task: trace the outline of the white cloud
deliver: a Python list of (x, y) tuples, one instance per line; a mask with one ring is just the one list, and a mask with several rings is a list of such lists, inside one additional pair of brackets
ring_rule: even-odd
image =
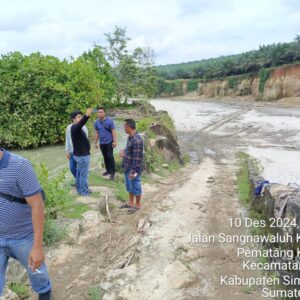
[(130, 47), (149, 46), (155, 50), (157, 64), (182, 62), (237, 53), (257, 48), (261, 44), (291, 41), (300, 31), (300, 2), (293, 0), (255, 0), (249, 1), (227, 0), (151, 0), (130, 0), (126, 1), (116, 0), (88, 0), (77, 2), (69, 0), (26, 0), (16, 0), (12, 1), (0, 0), (1, 9), (0, 14), (0, 53), (4, 54), (10, 51), (20, 51), (27, 54), (33, 52), (39, 51), (46, 54), (51, 54), (62, 58), (79, 55), (84, 51), (90, 48), (93, 42), (104, 43), (104, 33), (113, 31), (115, 25), (126, 26), (128, 35), (132, 38)]

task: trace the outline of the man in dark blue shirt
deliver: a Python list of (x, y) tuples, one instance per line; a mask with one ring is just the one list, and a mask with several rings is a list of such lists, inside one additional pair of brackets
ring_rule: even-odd
[(112, 119), (106, 116), (105, 109), (104, 107), (100, 107), (97, 109), (98, 115), (98, 119), (94, 122), (95, 136), (95, 145), (98, 149), (98, 139), (99, 141), (100, 147), (104, 160), (106, 170), (103, 174), (103, 176), (110, 175), (110, 180), (114, 180), (115, 172), (115, 162), (113, 153), (113, 149), (117, 146), (116, 132), (114, 123)]

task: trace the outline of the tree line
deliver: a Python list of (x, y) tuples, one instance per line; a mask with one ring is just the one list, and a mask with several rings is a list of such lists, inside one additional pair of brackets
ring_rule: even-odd
[(106, 45), (94, 44), (92, 48), (75, 59), (74, 58), (61, 60), (53, 56), (40, 54), (39, 52), (25, 55), (17, 51), (0, 56), (0, 145), (9, 148), (18, 147), (16, 148), (35, 147), (45, 144), (54, 144), (64, 141), (65, 127), (69, 120), (69, 113), (76, 109), (84, 109), (90, 106), (104, 105), (110, 107), (126, 105), (128, 98), (140, 95), (151, 97), (156, 93), (156, 74), (154, 68), (154, 55), (152, 49), (139, 47), (129, 52), (128, 45), (129, 39), (126, 34), (126, 29), (116, 26), (114, 32), (106, 34)]
[(292, 43), (280, 43), (260, 46), (259, 49), (235, 55), (223, 56), (216, 58), (207, 59), (185, 63), (160, 66), (156, 67), (159, 76), (166, 80), (181, 79), (200, 79), (204, 80), (217, 79), (224, 77), (231, 76), (256, 73), (263, 68), (269, 68), (279, 66), (286, 64), (291, 64), (300, 61), (300, 37), (298, 34)]

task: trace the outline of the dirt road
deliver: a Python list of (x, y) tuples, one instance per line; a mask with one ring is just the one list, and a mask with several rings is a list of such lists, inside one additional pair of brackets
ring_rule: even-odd
[[(132, 217), (119, 210), (115, 210), (111, 218), (118, 223), (110, 224), (93, 212), (85, 216), (84, 229), (70, 245), (62, 244), (59, 248), (49, 251), (48, 259), (55, 290), (55, 299), (98, 299), (90, 296), (91, 286), (95, 286), (93, 293), (104, 295), (104, 299), (246, 299), (260, 299), (260, 293), (255, 289), (248, 289), (242, 286), (227, 286), (219, 284), (221, 276), (236, 274), (240, 276), (252, 276), (256, 275), (242, 270), (241, 261), (237, 259), (236, 250), (238, 246), (234, 244), (202, 243), (189, 243), (190, 235), (205, 234), (216, 235), (222, 232), (229, 234), (243, 234), (244, 230), (230, 228), (228, 222), (229, 217), (239, 217), (242, 212), (235, 194), (235, 165), (231, 162), (218, 163), (207, 157), (200, 165), (192, 165), (166, 179), (157, 179), (156, 185), (145, 185), (144, 208)], [(131, 251), (135, 254), (129, 266), (119, 269), (114, 269), (119, 260)], [(137, 226), (140, 220), (146, 220), (150, 227), (139, 233)]]
[[(144, 185), (143, 209), (131, 217), (119, 209), (112, 210), (110, 218), (112, 222), (95, 211), (87, 212), (80, 224), (73, 224), (73, 239), (48, 253), (48, 261), (54, 284), (55, 300), (66, 299), (128, 299), (132, 300), (181, 299), (263, 299), (260, 285), (249, 287), (241, 285), (229, 285), (222, 278), (236, 275), (242, 278), (261, 278), (262, 275), (242, 268), (242, 259), (237, 257), (237, 248), (242, 246), (235, 243), (224, 243), (200, 240), (200, 236), (216, 236), (221, 233), (231, 236), (247, 234), (244, 228), (230, 228), (228, 218), (240, 218), (244, 213), (237, 198), (235, 176), (237, 168), (235, 153), (240, 150), (261, 150), (261, 158), (267, 153), (269, 162), (266, 166), (266, 175), (279, 168), (275, 150), (288, 157), (298, 153), (300, 146), (298, 131), (300, 112), (296, 110), (283, 110), (276, 108), (259, 107), (254, 108), (248, 105), (222, 105), (214, 103), (182, 103), (156, 102), (158, 108), (167, 110), (174, 118), (182, 148), (190, 154), (194, 163), (167, 178), (156, 178), (154, 183)], [(284, 178), (279, 176), (277, 180), (293, 180), (297, 183), (299, 177), (297, 172), (291, 174), (288, 166)], [(107, 188), (97, 187), (103, 195), (111, 193)], [(93, 206), (99, 199), (84, 200)], [(273, 151), (272, 155), (263, 151)]]

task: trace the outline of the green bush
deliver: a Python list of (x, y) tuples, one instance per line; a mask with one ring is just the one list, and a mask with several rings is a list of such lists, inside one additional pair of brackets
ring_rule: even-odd
[(190, 92), (197, 91), (198, 89), (198, 80), (188, 80), (187, 83), (187, 91)]
[(71, 201), (71, 197), (69, 193), (69, 190), (64, 187), (63, 184), (65, 180), (65, 176), (67, 172), (67, 169), (64, 170), (59, 174), (52, 178), (49, 177), (49, 172), (45, 164), (42, 163), (35, 167), (39, 181), (46, 195), (46, 201), (45, 203), (46, 211), (50, 212), (51, 216), (51, 211), (56, 207), (62, 206), (66, 203)]
[(231, 89), (233, 89), (237, 87), (238, 81), (236, 77), (228, 77), (228, 87)]
[(158, 94), (164, 94), (172, 96), (180, 96), (184, 94), (183, 87), (183, 81), (181, 80), (165, 81), (161, 80), (158, 84)]
[(84, 109), (89, 106), (99, 104), (102, 100), (105, 94), (103, 80), (90, 63), (82, 59), (78, 59), (70, 62), (65, 61), (61, 61), (57, 58), (52, 56), (44, 56), (39, 53), (34, 53), (28, 56), (23, 55), (18, 52), (16, 52), (1, 56), (0, 63), (0, 121), (1, 125), (0, 134), (0, 143), (4, 146), (9, 148), (14, 147), (18, 148), (35, 147), (45, 144), (54, 144), (64, 141), (65, 128), (69, 121), (69, 113), (75, 109)]
[(266, 81), (268, 80), (270, 75), (272, 71), (272, 69), (267, 69), (264, 68), (260, 69), (258, 76), (259, 74), (259, 91), (262, 95), (263, 94)]
[(144, 132), (148, 130), (150, 125), (151, 125), (156, 122), (155, 119), (156, 118), (150, 117), (145, 117), (147, 118), (143, 118), (137, 122), (137, 131), (142, 132)]
[(172, 132), (174, 133), (175, 129), (175, 126), (172, 119), (168, 114), (169, 113), (162, 113), (164, 112), (160, 113), (159, 118), (159, 123), (163, 125), (167, 128)]
[(78, 211), (82, 212), (86, 211), (86, 207), (78, 207), (74, 213), (74, 208), (69, 208), (72, 206), (76, 206), (72, 201), (71, 197), (69, 193), (69, 189), (66, 189), (64, 186), (65, 177), (67, 170), (63, 170), (60, 174), (50, 179), (48, 170), (45, 165), (41, 163), (41, 164), (35, 167), (39, 181), (45, 193), (46, 197), (45, 205), (46, 213), (46, 217), (44, 229), (44, 241), (45, 245), (49, 245), (60, 240), (64, 238), (66, 234), (66, 229), (56, 222), (57, 212), (61, 211), (64, 216), (68, 218), (68, 214), (71, 214), (71, 218), (76, 212), (76, 217), (80, 216), (79, 215)]

